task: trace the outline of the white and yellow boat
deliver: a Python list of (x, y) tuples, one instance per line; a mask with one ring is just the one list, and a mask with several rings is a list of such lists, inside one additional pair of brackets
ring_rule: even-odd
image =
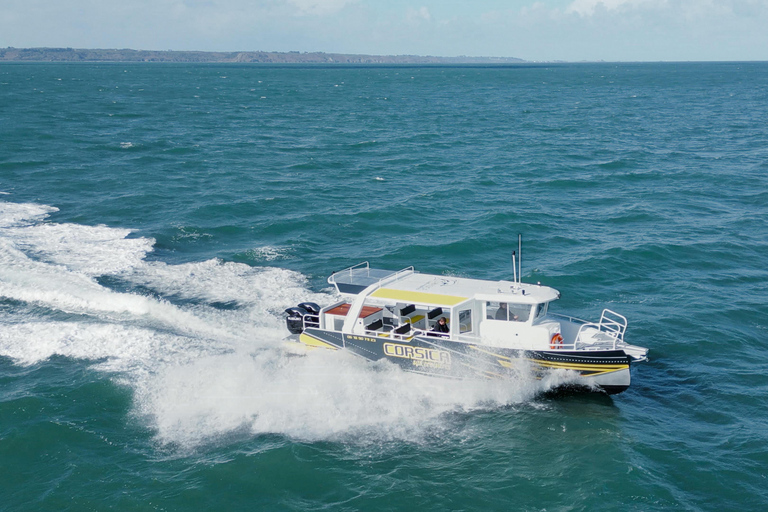
[(408, 371), (451, 377), (501, 377), (522, 371), (531, 371), (540, 376), (551, 370), (566, 370), (572, 372), (566, 380), (571, 385), (613, 394), (626, 390), (630, 384), (630, 365), (647, 359), (647, 349), (624, 342), (627, 320), (621, 315), (605, 308), (598, 322), (591, 322), (549, 312), (549, 304), (561, 296), (558, 291), (550, 287), (513, 281), (492, 281), (418, 273), (411, 267), (396, 271), (373, 269), (365, 262), (332, 274), (328, 279), (342, 299), (324, 307), (306, 302), (286, 310), (288, 327), (294, 339), (309, 346), (348, 350), (370, 360), (386, 359)]

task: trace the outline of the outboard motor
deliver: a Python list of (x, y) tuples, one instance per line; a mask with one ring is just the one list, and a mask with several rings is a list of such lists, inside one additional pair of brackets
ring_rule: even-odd
[(319, 317), (321, 309), (319, 305), (315, 303), (309, 302), (303, 302), (298, 305), (298, 307), (307, 311), (308, 313), (304, 318), (304, 325), (307, 327), (311, 327), (320, 328), (320, 317)]
[(304, 302), (299, 304), (298, 303), (298, 307), (304, 309), (308, 312), (314, 315), (319, 315), (321, 309), (319, 305), (315, 303), (309, 302)]
[(304, 327), (304, 316), (309, 313), (304, 309), (299, 307), (292, 307), (285, 310), (287, 315), (286, 324), (289, 331), (293, 334), (302, 334)]

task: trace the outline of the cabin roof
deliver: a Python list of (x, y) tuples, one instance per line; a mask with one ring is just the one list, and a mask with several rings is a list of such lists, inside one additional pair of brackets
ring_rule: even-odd
[[(408, 269), (398, 272), (385, 271), (376, 269), (366, 269), (367, 276), (374, 274), (385, 276), (379, 280), (380, 286), (371, 292), (371, 297), (393, 300), (400, 302), (415, 303), (452, 307), (469, 299), (528, 304), (548, 302), (559, 298), (559, 292), (553, 288), (532, 284), (507, 281), (495, 281), (440, 275), (424, 274)], [(370, 283), (358, 278), (351, 279), (361, 284), (360, 288)]]

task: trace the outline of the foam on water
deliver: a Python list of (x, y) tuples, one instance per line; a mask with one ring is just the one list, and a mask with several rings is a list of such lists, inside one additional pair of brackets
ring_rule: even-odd
[(28, 225), (29, 223), (39, 221), (45, 218), (51, 213), (58, 211), (58, 209), (53, 207), (27, 203), (11, 203), (0, 200), (0, 228), (4, 228), (21, 225)]
[(175, 306), (167, 301), (133, 293), (121, 293), (102, 286), (87, 272), (82, 272), (73, 267), (36, 260), (27, 255), (11, 240), (4, 238), (0, 240), (0, 296), (31, 305), (53, 312), (85, 316), (93, 321), (135, 324), (150, 324), (162, 329), (168, 329), (203, 337), (227, 335), (228, 331), (201, 319), (193, 312)]
[(186, 354), (191, 354), (197, 345), (193, 340), (148, 329), (115, 324), (98, 324), (79, 322), (62, 322), (37, 320), (11, 324), (0, 333), (0, 349), (3, 355), (11, 358), (21, 364), (35, 364), (55, 355), (62, 355), (71, 358), (102, 361), (96, 365), (101, 370), (115, 372), (146, 371), (153, 365), (160, 361), (176, 360)]
[[(94, 370), (112, 372), (116, 381), (134, 389), (136, 415), (155, 429), (159, 442), (191, 447), (243, 429), (253, 433), (278, 433), (300, 439), (354, 439), (363, 430), (369, 439), (415, 438), (442, 425), (444, 412), (510, 405), (524, 401), (571, 376), (555, 374), (540, 382), (522, 375), (516, 381), (498, 382), (440, 380), (407, 373), (386, 362), (372, 364), (347, 353), (305, 349), (286, 341), (282, 309), (304, 300), (326, 303), (333, 297), (308, 290), (304, 275), (278, 268), (255, 268), (242, 264), (214, 260), (174, 265), (144, 260), (155, 241), (129, 237), (131, 230), (47, 222), (46, 216), (57, 209), (41, 205), (0, 203), (0, 299), (28, 305), (3, 315), (5, 328), (0, 335), (0, 354), (22, 364), (37, 364), (55, 355), (93, 361)], [(98, 280), (109, 275), (125, 285), (129, 291), (114, 290)]]
[(116, 229), (103, 226), (79, 226), (49, 223), (23, 228), (9, 229), (8, 235), (13, 238), (16, 245), (37, 258), (52, 263), (62, 265), (71, 270), (89, 276), (98, 276), (118, 273), (140, 265), (144, 258), (152, 249), (155, 240), (142, 238), (127, 239), (132, 231), (125, 229)]
[(528, 401), (537, 394), (571, 377), (564, 374), (550, 376), (545, 382), (523, 377), (507, 381), (453, 380), (433, 378), (405, 372), (388, 362), (369, 363), (348, 353), (313, 350), (306, 352), (299, 346), (248, 352), (236, 352), (199, 357), (187, 364), (169, 365), (141, 380), (135, 388), (140, 413), (152, 419), (159, 441), (190, 447), (245, 429), (250, 433), (278, 433), (305, 441), (330, 440), (350, 442), (376, 442), (395, 439), (417, 442), (429, 434), (449, 428), (444, 413), (503, 407)]

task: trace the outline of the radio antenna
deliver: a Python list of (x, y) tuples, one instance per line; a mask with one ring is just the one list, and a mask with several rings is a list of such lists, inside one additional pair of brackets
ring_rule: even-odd
[(519, 277), (519, 283), (523, 282), (522, 281), (522, 264), (521, 266), (522, 260), (522, 236), (520, 233), (518, 236), (518, 264), (519, 268), (517, 273)]
[(512, 256), (513, 276), (513, 282), (516, 283), (517, 281), (517, 271), (516, 254), (514, 250), (512, 252)]

